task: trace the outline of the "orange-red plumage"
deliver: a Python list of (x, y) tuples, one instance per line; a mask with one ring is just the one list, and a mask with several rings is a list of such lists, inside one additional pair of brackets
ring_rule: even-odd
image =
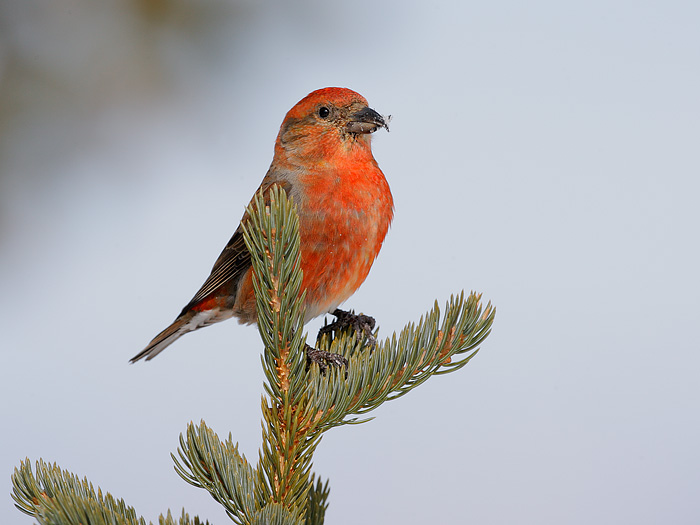
[[(387, 181), (371, 153), (371, 133), (386, 125), (384, 118), (369, 107), (361, 95), (345, 88), (327, 88), (311, 92), (286, 114), (275, 144), (274, 158), (260, 188), (265, 194), (274, 183), (280, 186), (294, 199), (299, 217), (300, 246), (303, 275), (302, 289), (306, 289), (306, 321), (335, 309), (352, 295), (365, 279), (381, 247), (393, 217), (393, 200)], [(239, 226), (215, 264), (211, 274), (199, 291), (174, 322), (154, 339), (132, 362), (142, 358), (151, 359), (175, 340), (185, 333), (234, 316), (242, 323), (256, 322), (255, 300), (253, 294), (250, 260)]]

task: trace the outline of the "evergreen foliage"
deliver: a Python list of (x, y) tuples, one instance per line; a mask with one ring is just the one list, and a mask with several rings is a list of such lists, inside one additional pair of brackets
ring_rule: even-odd
[[(188, 483), (208, 491), (235, 523), (246, 525), (322, 525), (330, 489), (311, 472), (313, 454), (324, 433), (333, 427), (369, 421), (363, 416), (386, 401), (399, 398), (434, 375), (455, 371), (467, 364), (489, 333), (496, 312), (489, 303), (484, 309), (477, 294), (452, 296), (442, 314), (437, 304), (416, 323), (409, 324), (400, 332), (372, 347), (354, 334), (338, 334), (332, 342), (325, 337), (318, 342), (320, 348), (342, 355), (350, 361), (347, 368), (330, 367), (323, 373), (316, 364), (307, 366), (299, 247), (298, 218), (284, 191), (273, 186), (266, 201), (259, 193), (247, 211), (244, 234), (252, 258), (259, 331), (265, 347), (261, 359), (266, 379), (262, 401), (263, 441), (256, 466), (251, 465), (234, 444), (231, 434), (224, 442), (203, 422), (189, 425), (174, 458), (176, 472)], [(28, 459), (14, 470), (12, 496), (19, 510), (33, 516), (42, 524), (146, 524), (130, 506), (92, 487), (90, 483), (39, 459), (34, 475)], [(196, 517), (191, 520), (184, 510), (177, 524), (184, 525), (203, 523)], [(169, 511), (158, 519), (160, 525), (176, 524)]]

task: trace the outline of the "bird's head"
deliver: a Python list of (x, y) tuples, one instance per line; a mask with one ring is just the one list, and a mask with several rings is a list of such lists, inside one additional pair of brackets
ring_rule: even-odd
[(389, 129), (388, 124), (390, 117), (384, 117), (369, 107), (366, 99), (350, 89), (330, 87), (314, 91), (297, 103), (287, 114), (281, 126), (276, 145), (276, 155), (283, 155), (289, 159), (293, 157), (309, 159), (322, 158), (329, 159), (338, 155), (370, 154), (371, 134), (381, 128)]

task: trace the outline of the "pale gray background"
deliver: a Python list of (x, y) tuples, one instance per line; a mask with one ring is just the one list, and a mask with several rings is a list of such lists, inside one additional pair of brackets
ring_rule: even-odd
[(227, 322), (186, 337), (153, 362), (130, 366), (126, 361), (172, 320), (204, 280), (268, 167), (277, 130), (286, 111), (309, 91), (324, 86), (346, 86), (361, 92), (378, 111), (394, 115), (390, 133), (377, 133), (373, 150), (395, 193), (396, 218), (383, 250), (364, 286), (346, 305), (375, 315), (385, 336), (461, 289), (480, 291), (499, 308), (493, 331), (476, 360), (457, 374), (435, 378), (406, 397), (377, 411), (373, 423), (330, 431), (315, 456), (315, 471), (332, 482), (327, 524), (445, 523), (536, 524), (700, 523), (699, 319), (700, 5), (697, 1), (488, 2), (325, 2), (279, 3), (178, 0), (4, 0), (0, 7), (0, 279), (2, 298), (0, 517), (1, 523), (31, 523), (13, 508), (9, 497), (11, 469), (24, 457), (54, 461), (125, 500), (151, 521), (162, 511), (182, 508), (221, 525), (229, 520), (206, 492), (188, 486), (174, 473), (169, 455), (188, 421), (203, 419), (223, 437), (230, 432), (253, 461), (260, 443), (261, 345), (256, 329)]

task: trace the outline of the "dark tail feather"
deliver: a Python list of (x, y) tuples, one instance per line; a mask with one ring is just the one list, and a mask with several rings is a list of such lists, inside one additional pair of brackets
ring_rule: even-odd
[(198, 328), (197, 324), (192, 322), (195, 314), (190, 311), (179, 317), (169, 326), (161, 332), (149, 343), (145, 349), (130, 359), (130, 363), (134, 363), (145, 357), (146, 361), (151, 360), (171, 344), (183, 335)]

